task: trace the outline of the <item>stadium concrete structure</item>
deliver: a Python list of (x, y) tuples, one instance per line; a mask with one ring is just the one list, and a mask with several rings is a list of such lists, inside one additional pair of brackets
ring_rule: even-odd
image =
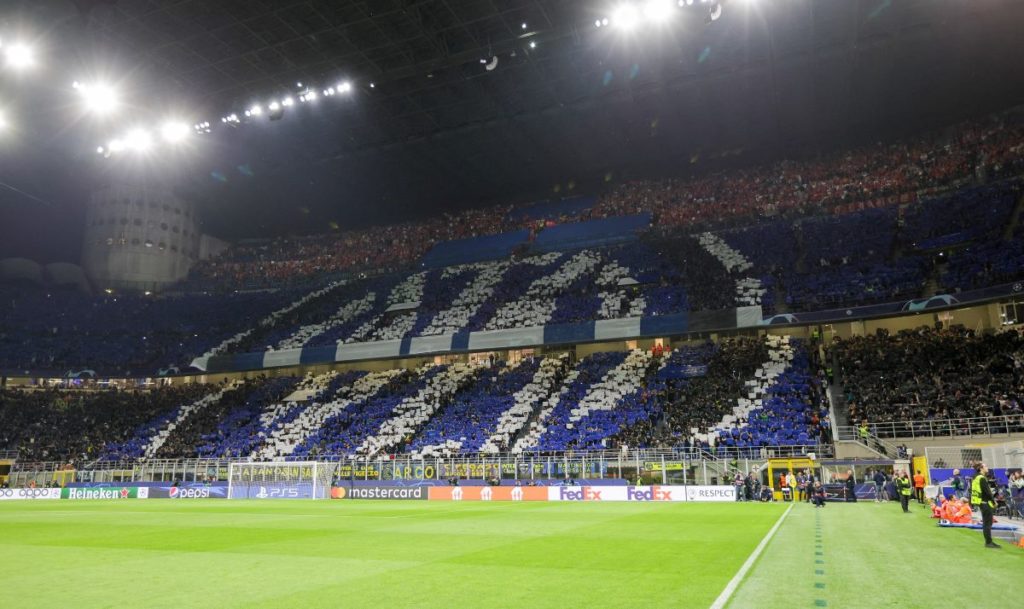
[[(1024, 562), (1024, 82), (1018, 78), (1020, 3), (645, 0), (585, 4), (570, 0), (235, 3), (41, 0), (0, 7), (0, 312), (0, 518), (13, 606), (362, 607), (823, 607), (928, 606), (956, 580), (1001, 591)], [(980, 481), (987, 470), (1000, 553), (984, 547)], [(899, 510), (904, 471), (923, 498)], [(936, 505), (947, 498), (970, 500), (954, 520)], [(908, 583), (907, 557), (932, 561)]]

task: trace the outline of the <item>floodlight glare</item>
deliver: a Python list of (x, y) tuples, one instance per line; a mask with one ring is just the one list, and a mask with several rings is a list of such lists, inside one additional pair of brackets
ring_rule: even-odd
[(151, 137), (145, 130), (138, 128), (129, 132), (125, 139), (125, 144), (127, 148), (142, 152), (148, 150), (152, 143)]
[(290, 97), (287, 97), (282, 100), (281, 105), (286, 107), (290, 107), (294, 104), (294, 100)]
[(79, 93), (81, 95), (87, 110), (98, 115), (105, 115), (110, 113), (116, 109), (119, 104), (119, 100), (115, 90), (110, 86), (103, 84), (82, 84), (76, 82)]
[(644, 16), (648, 21), (656, 23), (662, 23), (668, 20), (672, 15), (672, 9), (670, 4), (665, 0), (648, 0), (644, 6), (643, 11)]
[(115, 139), (110, 141), (107, 147), (110, 152), (119, 152), (125, 149), (125, 143), (121, 140)]
[(7, 122), (5, 116), (1, 111), (0, 114), (0, 130), (4, 130), (7, 126)]
[(277, 101), (273, 101), (268, 106), (269, 110), (274, 111), (279, 110), (281, 106), (280, 105)]
[(105, 152), (105, 148), (103, 146), (99, 146), (97, 149), (97, 153), (101, 155)]
[(348, 81), (344, 81), (336, 86), (337, 91), (341, 93), (347, 93), (351, 92), (352, 88), (352, 84)]
[(624, 30), (630, 30), (636, 25), (639, 16), (636, 7), (630, 4), (625, 4), (618, 7), (612, 15), (612, 23), (617, 27)]
[(32, 67), (35, 62), (34, 54), (31, 48), (24, 44), (18, 43), (14, 43), (4, 48), (4, 52), (6, 63), (9, 67), (16, 69), (23, 69)]
[(188, 126), (183, 123), (173, 121), (162, 124), (161, 131), (161, 135), (164, 140), (171, 143), (176, 143), (182, 141), (188, 134)]
[(254, 116), (258, 116), (262, 114), (262, 109), (259, 105), (255, 105), (247, 111), (247, 115)]
[(535, 41), (531, 41), (529, 45), (531, 49), (535, 49), (536, 47), (536, 43)]

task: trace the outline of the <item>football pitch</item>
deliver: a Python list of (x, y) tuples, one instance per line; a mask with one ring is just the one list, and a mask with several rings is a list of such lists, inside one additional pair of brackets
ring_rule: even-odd
[[(920, 507), (905, 516), (895, 504), (831, 504), (820, 511), (801, 503), (786, 514), (789, 504), (607, 503), (436, 503), (430, 502), (153, 500), (149, 501), (0, 502), (0, 546), (4, 567), (2, 605), (18, 609), (40, 607), (147, 607), (540, 608), (750, 607), (755, 608), (834, 607), (932, 607), (937, 600), (974, 587), (995, 592), (1009, 590), (1024, 571), (1024, 551), (1006, 544), (1002, 550), (984, 550), (979, 532), (940, 530)], [(755, 561), (747, 560), (771, 530), (781, 522)], [(722, 592), (733, 589), (725, 605)], [(747, 562), (750, 570), (736, 577)]]

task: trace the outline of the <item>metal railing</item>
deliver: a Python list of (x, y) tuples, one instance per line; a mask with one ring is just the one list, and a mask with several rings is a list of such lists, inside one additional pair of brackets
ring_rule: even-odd
[(959, 418), (892, 422), (868, 422), (867, 426), (870, 434), (879, 438), (897, 438), (901, 439), (934, 438), (957, 436), (994, 436), (1024, 433), (1024, 414), (995, 417)]
[(905, 454), (901, 453), (900, 449), (894, 442), (883, 439), (871, 433), (869, 428), (866, 434), (858, 427), (850, 426), (835, 426), (835, 437), (837, 441), (851, 441), (856, 442), (879, 454), (888, 458), (906, 458)]
[(18, 450), (0, 450), (0, 459), (7, 460), (16, 460), (18, 456)]
[[(610, 478), (634, 480), (639, 476), (649, 482), (667, 484), (721, 484), (737, 471), (747, 473), (770, 458), (806, 458), (810, 452), (819, 457), (829, 457), (834, 455), (831, 445), (769, 447), (749, 449), (723, 448), (712, 452), (692, 449), (669, 449), (588, 451), (551, 453), (454, 455), (450, 457), (426, 457), (403, 454), (368, 457), (336, 456), (297, 457), (285, 460), (296, 461), (313, 460), (338, 464), (337, 477), (341, 479), (385, 481), (471, 479), (543, 480), (572, 478), (579, 480)], [(227, 480), (230, 463), (250, 463), (250, 459), (162, 459), (127, 461), (99, 461), (79, 469), (69, 469), (68, 463), (50, 462), (15, 462), (10, 474), (12, 485), (76, 482), (89, 483), (180, 482)]]

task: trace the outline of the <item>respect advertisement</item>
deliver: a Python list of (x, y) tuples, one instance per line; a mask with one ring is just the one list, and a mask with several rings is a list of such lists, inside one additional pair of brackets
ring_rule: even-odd
[(686, 500), (697, 502), (732, 502), (736, 501), (736, 489), (732, 486), (686, 486)]
[(61, 488), (22, 488), (12, 489), (8, 488), (6, 489), (0, 489), (0, 501), (21, 500), (52, 500), (61, 498)]
[(433, 501), (547, 501), (549, 489), (545, 487), (499, 486), (435, 486), (429, 488), (429, 499)]
[(91, 488), (62, 488), (60, 494), (61, 499), (84, 499), (95, 500), (122, 499), (147, 499), (149, 496), (149, 487), (95, 487)]

